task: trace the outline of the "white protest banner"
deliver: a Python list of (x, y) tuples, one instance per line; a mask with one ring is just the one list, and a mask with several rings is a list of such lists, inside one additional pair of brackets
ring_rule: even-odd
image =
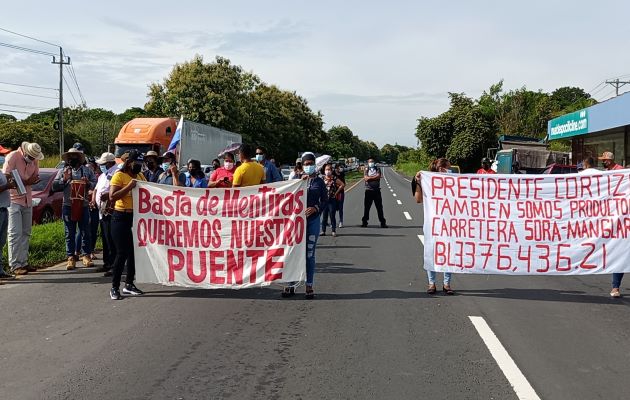
[(301, 180), (284, 182), (232, 189), (194, 189), (139, 182), (133, 192), (134, 210), (134, 237), (136, 274), (137, 282), (201, 288), (240, 288), (268, 285), (273, 282), (283, 282), (304, 281), (306, 260), (306, 182)]
[(524, 275), (574, 275), (622, 272), (630, 272), (630, 171), (626, 169), (588, 174), (546, 175), (485, 175), (422, 173), (421, 181), (424, 205), (424, 269), (442, 272)]

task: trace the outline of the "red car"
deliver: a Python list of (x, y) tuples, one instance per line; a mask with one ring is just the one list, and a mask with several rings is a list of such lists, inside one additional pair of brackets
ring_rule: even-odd
[(544, 174), (562, 174), (577, 173), (578, 171), (577, 166), (575, 165), (564, 165), (555, 163), (547, 166), (547, 167), (543, 173)]
[(52, 192), (52, 185), (58, 169), (54, 168), (39, 168), (39, 174), (41, 181), (37, 184), (32, 186), (33, 196), (33, 224), (40, 224), (47, 223), (59, 218), (60, 220), (62, 212), (63, 192)]

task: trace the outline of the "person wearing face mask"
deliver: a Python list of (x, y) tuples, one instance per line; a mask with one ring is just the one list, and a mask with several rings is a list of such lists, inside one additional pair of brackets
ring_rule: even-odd
[(185, 174), (186, 178), (184, 186), (194, 188), (208, 188), (208, 182), (206, 177), (201, 168), (201, 164), (199, 160), (192, 159), (187, 162), (188, 170)]
[(115, 257), (115, 249), (111, 232), (111, 215), (113, 211), (112, 203), (109, 200), (109, 189), (111, 178), (117, 171), (116, 159), (114, 154), (106, 152), (102, 154), (100, 158), (96, 160), (101, 173), (97, 180), (97, 183), (91, 200), (96, 206), (99, 212), (100, 226), (103, 250), (103, 266), (96, 272), (104, 272), (106, 276), (110, 276), (112, 267)]
[[(597, 159), (603, 162), (602, 163), (604, 167), (607, 171), (625, 169), (620, 165), (614, 162), (614, 155), (612, 152), (606, 151)], [(621, 297), (620, 288), (621, 283), (625, 273), (612, 273), (612, 288), (610, 293), (610, 297), (617, 298)]]
[(367, 227), (368, 225), (369, 216), (372, 203), (374, 203), (376, 208), (381, 227), (382, 228), (387, 228), (387, 226), (383, 211), (382, 198), (380, 187), (381, 173), (380, 169), (376, 167), (374, 159), (370, 158), (368, 161), (368, 165), (364, 172), (365, 189), (364, 206), (364, 214), (362, 220), (362, 227)]
[(283, 181), (283, 178), (277, 167), (271, 161), (266, 158), (266, 151), (263, 147), (259, 146), (256, 150), (256, 161), (263, 166), (265, 173), (265, 182), (270, 183)]
[(16, 188), (10, 190), (11, 204), (8, 210), (8, 243), (9, 265), (12, 271), (17, 275), (23, 275), (36, 270), (28, 265), (28, 255), (32, 224), (32, 186), (40, 181), (38, 162), (45, 158), (38, 143), (23, 142), (19, 148), (7, 155), (2, 170), (4, 174), (18, 174), (26, 191), (22, 192)]
[(239, 150), (239, 157), (242, 163), (241, 165), (237, 167), (234, 173), (232, 185), (235, 187), (242, 187), (262, 184), (265, 183), (265, 170), (260, 164), (252, 160), (255, 155), (253, 147), (247, 144), (242, 144)]
[[(320, 216), (322, 210), (326, 207), (327, 197), (328, 197), (325, 183), (322, 178), (318, 177), (315, 163), (316, 159), (314, 153), (307, 152), (302, 155), (302, 161), (304, 172), (303, 179), (308, 180), (307, 201), (305, 213), (307, 218), (306, 235), (306, 282), (305, 299), (314, 299), (314, 278), (316, 262), (315, 256), (320, 227), (321, 227)], [(295, 283), (291, 283), (282, 291), (282, 297), (292, 297), (295, 293)]]
[(336, 223), (337, 201), (338, 196), (344, 189), (345, 185), (333, 172), (333, 168), (331, 164), (326, 164), (324, 168), (323, 180), (326, 186), (327, 194), (327, 203), (322, 212), (321, 229), (321, 236), (325, 236), (329, 217), (330, 217), (331, 233), (333, 237), (336, 237)]
[(157, 183), (161, 174), (164, 173), (164, 169), (160, 165), (162, 161), (157, 152), (153, 151), (148, 151), (144, 156), (146, 168), (143, 172), (143, 174), (149, 183), (150, 182)]
[(184, 186), (186, 181), (186, 177), (184, 173), (179, 172), (177, 164), (177, 160), (175, 154), (171, 152), (167, 152), (162, 155), (163, 161), (161, 168), (165, 171), (159, 175), (157, 183), (172, 186)]
[(212, 172), (209, 183), (208, 182), (208, 187), (213, 188), (228, 188), (232, 186), (232, 183), (235, 169), (236, 169), (234, 162), (234, 155), (231, 153), (226, 153), (224, 156), (224, 166), (216, 169)]
[[(88, 192), (96, 187), (96, 178), (91, 169), (85, 165), (86, 159), (82, 152), (73, 147), (61, 156), (66, 166), (59, 170), (53, 182), (52, 189), (57, 192), (63, 192), (62, 217), (65, 228), (65, 233), (67, 264), (67, 270), (74, 270), (76, 266), (76, 254), (82, 252), (84, 267), (94, 266), (90, 255), (92, 251), (89, 226), (90, 222), (90, 216), (89, 207), (90, 199)], [(81, 249), (76, 248), (77, 227), (78, 225), (78, 234), (81, 239)]]
[(116, 251), (116, 255), (112, 269), (112, 286), (109, 297), (113, 300), (121, 300), (120, 286), (123, 269), (127, 265), (126, 283), (122, 292), (125, 294), (134, 296), (144, 294), (134, 285), (135, 273), (134, 244), (132, 231), (133, 223), (133, 202), (132, 191), (138, 180), (147, 181), (141, 172), (143, 165), (143, 155), (137, 151), (133, 150), (129, 154), (120, 171), (114, 174), (110, 182), (109, 197), (114, 204), (114, 210), (112, 215), (111, 226), (112, 236)]
[[(448, 159), (444, 158), (440, 158), (433, 161), (430, 166), (430, 172), (449, 173), (451, 172), (451, 165)], [(417, 203), (423, 203), (423, 197), (421, 185), (421, 171), (418, 171), (412, 183), (412, 189), (414, 192), (414, 196)], [(428, 286), (427, 293), (431, 295), (436, 294), (437, 290), (436, 287), (437, 273), (434, 271), (427, 271), (429, 287)], [(443, 292), (448, 295), (452, 295), (455, 293), (450, 285), (452, 276), (450, 272), (445, 272), (443, 282)]]

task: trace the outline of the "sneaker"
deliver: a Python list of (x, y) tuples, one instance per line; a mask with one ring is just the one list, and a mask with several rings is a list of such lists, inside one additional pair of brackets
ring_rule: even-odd
[(14, 269), (13, 272), (16, 276), (19, 275), (24, 275), (28, 274), (29, 271), (28, 270), (26, 267), (21, 267)]
[(125, 294), (137, 296), (138, 295), (143, 295), (144, 293), (133, 284), (128, 284), (124, 287), (122, 292)]
[(113, 300), (121, 300), (122, 298), (122, 297), (118, 288), (111, 288), (110, 293), (110, 298)]
[(337, 237), (336, 232), (333, 231), (332, 233), (332, 237), (336, 237), (336, 235)]
[(11, 280), (15, 279), (15, 276), (0, 269), (0, 280)]
[(324, 232), (323, 230), (320, 234), (320, 236), (326, 236), (325, 230)]
[(88, 255), (84, 255), (82, 259), (83, 265), (86, 267), (93, 267), (93, 265), (94, 265), (92, 260)]
[(67, 262), (67, 266), (66, 268), (68, 271), (73, 270), (76, 268), (76, 261), (74, 257), (73, 256), (69, 256)]
[(340, 222), (338, 227), (341, 228), (343, 228), (343, 224), (344, 223)]
[(614, 298), (618, 298), (622, 296), (621, 295), (619, 289), (620, 288), (613, 288), (610, 293), (610, 296)]

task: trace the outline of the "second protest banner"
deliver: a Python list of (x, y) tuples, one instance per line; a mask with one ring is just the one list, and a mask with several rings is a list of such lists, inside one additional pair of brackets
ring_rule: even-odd
[(306, 182), (301, 180), (288, 181), (242, 188), (224, 189), (195, 189), (160, 185), (139, 181), (133, 193), (134, 207), (134, 234), (136, 273), (138, 282), (201, 288), (240, 288), (267, 285), (273, 282), (303, 281), (305, 277), (306, 241)]
[(566, 275), (623, 272), (630, 272), (630, 258), (628, 248), (630, 233), (630, 169), (590, 174), (547, 175), (466, 175), (423, 173), (421, 181), (424, 205), (424, 269), (442, 272), (501, 274)]

